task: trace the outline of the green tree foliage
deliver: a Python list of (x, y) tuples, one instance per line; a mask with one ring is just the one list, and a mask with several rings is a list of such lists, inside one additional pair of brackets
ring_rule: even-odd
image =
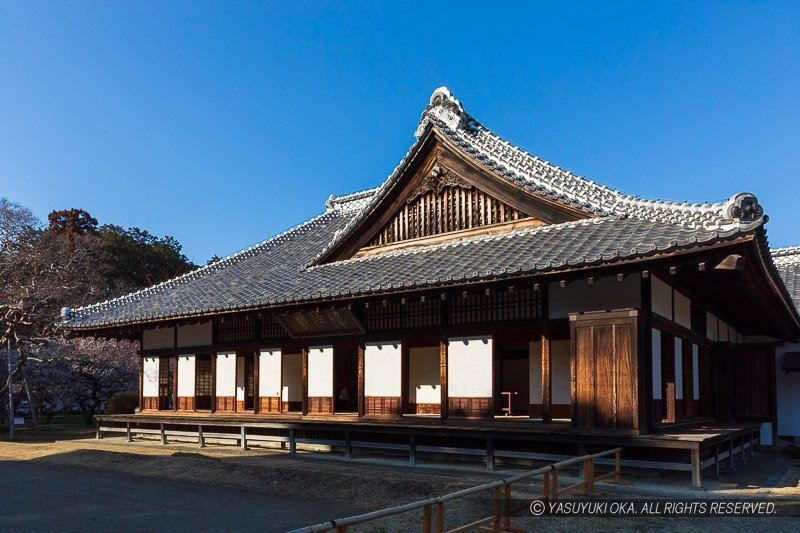
[(124, 293), (161, 282), (194, 269), (195, 265), (190, 262), (182, 252), (182, 245), (171, 236), (157, 237), (144, 230), (137, 228), (126, 229), (116, 225), (107, 224), (98, 228), (96, 236), (100, 241), (108, 263), (111, 267), (107, 283), (116, 293)]

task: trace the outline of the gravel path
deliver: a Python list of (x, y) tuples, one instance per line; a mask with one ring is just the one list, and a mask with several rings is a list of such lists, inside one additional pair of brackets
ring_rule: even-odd
[[(152, 441), (124, 442), (123, 438), (88, 439), (86, 433), (75, 435), (73, 440), (60, 440), (61, 434), (22, 435), (21, 442), (0, 442), (0, 530), (28, 531), (161, 530), (188, 531), (245, 530), (280, 531), (451, 492), (498, 478), (503, 472), (490, 473), (476, 465), (411, 467), (363, 457), (349, 463), (325, 454), (299, 454), (295, 459), (282, 451), (267, 448), (243, 451), (231, 446), (211, 446), (201, 451), (196, 445), (171, 443), (167, 447)], [(800, 502), (800, 461), (765, 453), (747, 465), (740, 465), (735, 473), (723, 472), (722, 480), (706, 479), (706, 492), (691, 491), (687, 474), (634, 473), (633, 486), (601, 486), (607, 498), (789, 498)], [(678, 531), (709, 529), (796, 531), (797, 518), (588, 518), (516, 517), (514, 525), (532, 530), (571, 531), (578, 529), (612, 531), (620, 529)], [(447, 506), (447, 526), (454, 527), (489, 514), (489, 498), (477, 498)], [(372, 524), (363, 531), (418, 531), (420, 513), (411, 513)], [(537, 485), (529, 493), (516, 493), (519, 497), (536, 498)]]

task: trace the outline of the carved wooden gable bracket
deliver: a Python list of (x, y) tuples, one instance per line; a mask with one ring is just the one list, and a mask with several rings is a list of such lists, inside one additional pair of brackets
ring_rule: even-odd
[(406, 204), (412, 204), (418, 197), (431, 192), (440, 197), (443, 190), (448, 187), (455, 187), (467, 190), (473, 189), (473, 185), (449, 169), (437, 163), (429, 170), (406, 200)]

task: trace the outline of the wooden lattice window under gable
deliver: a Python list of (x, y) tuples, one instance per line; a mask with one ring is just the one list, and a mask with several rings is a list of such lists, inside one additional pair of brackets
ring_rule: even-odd
[(442, 166), (435, 164), (420, 181), (391, 220), (369, 241), (368, 246), (373, 247), (442, 234), (527, 219), (528, 215), (500, 200), (478, 189), (457, 174)]

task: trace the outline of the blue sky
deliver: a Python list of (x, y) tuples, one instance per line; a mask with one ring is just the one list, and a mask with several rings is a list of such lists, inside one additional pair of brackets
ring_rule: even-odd
[(393, 3), (20, 2), (0, 2), (0, 194), (27, 205), (43, 218), (54, 208), (83, 207), (100, 220), (176, 236), (190, 258), (202, 263), (213, 254), (227, 255), (321, 212), (327, 196), (378, 185), (406, 152), (420, 114), (433, 88), (447, 84), (472, 115), (506, 138), (563, 167), (632, 194), (676, 200), (717, 201), (744, 190), (756, 193), (770, 216), (768, 231), (772, 246), (800, 243), (797, 209), (800, 201), (800, 3), (679, 2), (583, 3)]

